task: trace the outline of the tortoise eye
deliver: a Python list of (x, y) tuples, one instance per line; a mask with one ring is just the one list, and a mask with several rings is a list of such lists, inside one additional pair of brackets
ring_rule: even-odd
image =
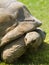
[(35, 40), (31, 41), (34, 43), (37, 41)]
[(33, 45), (36, 41), (37, 40), (33, 40), (31, 43), (31, 46), (33, 42)]

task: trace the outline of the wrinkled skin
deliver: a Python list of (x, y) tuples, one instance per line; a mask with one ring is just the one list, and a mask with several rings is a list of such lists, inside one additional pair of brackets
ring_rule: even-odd
[[(25, 53), (26, 49), (26, 47), (24, 41), (24, 36), (22, 36), (22, 37), (17, 40), (16, 40), (12, 42), (4, 48), (3, 52), (2, 52), (1, 56), (4, 61), (8, 63), (11, 63), (18, 58)], [(20, 41), (21, 41), (21, 42), (20, 43)], [(9, 59), (10, 59), (10, 60), (9, 61)]]
[(3, 37), (1, 40), (1, 45), (0, 46), (2, 46), (12, 41), (13, 40), (18, 38), (24, 34), (32, 30), (37, 29), (35, 28), (39, 25), (35, 22), (28, 22), (30, 23), (26, 22), (23, 22), (21, 23), (14, 29), (9, 32), (4, 36)]
[[(7, 63), (11, 63), (16, 59), (18, 58), (25, 53), (26, 49), (30, 47), (29, 46), (35, 50), (35, 52), (42, 43), (43, 41), (44, 38), (45, 40), (45, 35), (44, 37), (45, 34), (42, 30), (38, 29), (35, 30), (42, 31), (40, 33), (35, 31), (30, 32), (25, 35), (24, 35), (18, 39), (12, 42), (4, 48), (4, 49), (1, 55), (3, 60), (7, 62)], [(42, 32), (43, 37), (40, 35)], [(43, 39), (42, 40), (42, 38), (43, 38)], [(7, 54), (6, 55), (6, 53), (7, 53)], [(9, 61), (9, 59), (10, 59), (10, 60)]]
[[(9, 63), (12, 63), (15, 59), (19, 58), (20, 56), (23, 55), (26, 50), (27, 49), (28, 45), (29, 44), (29, 46), (35, 47), (37, 49), (38, 46), (40, 46), (41, 43), (42, 43), (43, 40), (45, 39), (45, 37), (41, 37), (41, 35), (43, 35), (44, 34), (45, 35), (43, 32), (36, 29), (38, 27), (41, 26), (42, 23), (37, 19), (34, 16), (32, 16), (28, 9), (26, 8), (26, 6), (23, 4), (19, 2), (16, 1), (16, 0), (6, 0), (4, 1), (4, 0), (0, 0), (0, 47), (2, 50), (0, 53), (3, 61), (3, 60)], [(30, 36), (32, 36), (32, 39), (30, 39), (29, 43), (26, 43), (24, 38), (25, 38), (25, 34), (32, 31), (33, 32), (33, 36), (31, 35)], [(35, 32), (37, 33), (37, 37), (35, 36), (35, 38), (33, 37), (34, 35), (36, 35), (36, 34), (34, 34), (33, 30), (35, 30)], [(34, 40), (37, 42), (34, 42)], [(38, 40), (39, 40), (39, 43), (38, 43)], [(1, 48), (4, 47), (4, 49)], [(42, 33), (42, 34), (39, 34)], [(26, 23), (27, 22), (27, 24)], [(38, 36), (38, 35), (40, 35)], [(27, 38), (28, 39), (28, 37)], [(33, 40), (33, 39), (35, 39)], [(4, 46), (4, 45), (6, 45)], [(32, 22), (32, 23), (31, 23)], [(43, 39), (43, 40), (42, 40)], [(32, 43), (32, 44), (31, 44)], [(27, 44), (27, 45), (26, 44)], [(9, 51), (9, 52), (8, 52)], [(9, 59), (10, 59), (10, 60)], [(10, 61), (11, 60), (11, 61)]]

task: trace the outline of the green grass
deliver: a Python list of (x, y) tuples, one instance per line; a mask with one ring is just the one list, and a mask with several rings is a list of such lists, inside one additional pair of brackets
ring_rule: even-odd
[[(16, 60), (14, 64), (10, 64), (13, 65), (49, 65), (49, 0), (18, 0), (24, 3), (30, 11), (32, 15), (36, 17), (37, 18), (42, 21), (42, 26), (41, 27), (46, 33), (46, 37), (45, 42), (42, 46), (38, 51), (39, 52), (34, 53), (31, 49), (31, 51), (27, 51), (25, 55), (24, 54), (21, 58), (20, 57), (16, 63)], [(3, 62), (0, 62), (0, 65), (10, 65)], [(9, 58), (9, 60), (10, 60), (10, 59)]]

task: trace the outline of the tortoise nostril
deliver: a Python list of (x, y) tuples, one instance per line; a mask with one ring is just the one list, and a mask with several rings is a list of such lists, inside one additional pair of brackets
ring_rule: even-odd
[(25, 38), (25, 43), (27, 40), (27, 38)]

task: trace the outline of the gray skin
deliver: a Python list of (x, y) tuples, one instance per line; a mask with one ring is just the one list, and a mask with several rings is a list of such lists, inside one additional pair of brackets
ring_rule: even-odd
[(26, 22), (20, 22), (18, 26), (12, 30), (10, 31), (4, 36), (3, 37), (1, 40), (1, 42), (0, 47), (4, 45), (5, 45), (13, 40), (14, 40), (20, 37), (24, 34), (30, 31), (35, 29), (38, 25), (38, 23), (34, 22), (28, 22), (30, 23)]
[(26, 46), (31, 45), (30, 47), (34, 48), (36, 51), (41, 44), (42, 44), (45, 39), (46, 35), (44, 31), (42, 29), (38, 28), (36, 30), (28, 33), (26, 35), (24, 38), (24, 39)]
[[(2, 51), (1, 56), (3, 61), (7, 62), (7, 63), (12, 63), (14, 60), (18, 59), (21, 55), (23, 55), (28, 47), (29, 48), (30, 47), (30, 48), (33, 48), (36, 52), (38, 48), (42, 43), (44, 41), (44, 39), (42, 40), (42, 38), (40, 34), (42, 33), (43, 34), (45, 35), (45, 33), (41, 30), (41, 32), (40, 33), (35, 31), (32, 31), (32, 32), (27, 33), (26, 35), (24, 35), (23, 36), (12, 42), (9, 45), (5, 46), (4, 50)], [(39, 28), (38, 31), (40, 31)], [(45, 37), (44, 38), (45, 38)], [(10, 60), (9, 60), (10, 59)]]
[(17, 59), (24, 54), (26, 50), (26, 47), (24, 41), (24, 36), (22, 36), (22, 37), (12, 42), (4, 48), (4, 49), (1, 54), (2, 60), (8, 63), (10, 63), (15, 62), (13, 61)]
[(39, 46), (40, 46), (42, 42), (42, 37), (41, 39), (40, 33), (36, 32), (37, 31), (34, 31), (27, 33), (24, 39), (26, 46), (28, 46), (34, 48), (36, 50), (37, 50)]

